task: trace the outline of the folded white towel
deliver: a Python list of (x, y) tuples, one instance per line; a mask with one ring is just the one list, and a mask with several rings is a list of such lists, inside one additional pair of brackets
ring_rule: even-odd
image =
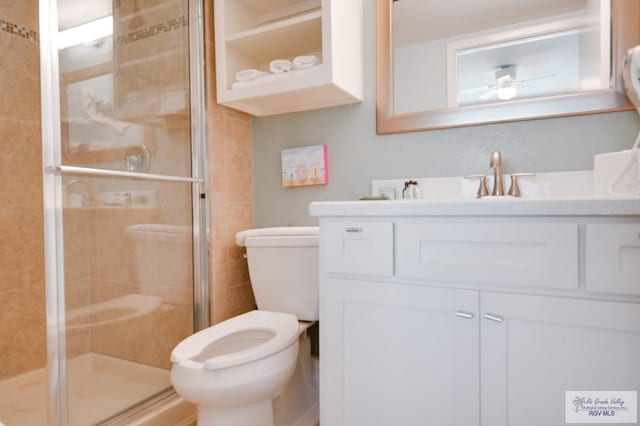
[(279, 74), (285, 72), (291, 71), (292, 69), (292, 62), (288, 60), (282, 59), (277, 59), (270, 62), (270, 71), (275, 74)]
[(298, 56), (294, 58), (293, 62), (293, 66), (297, 69), (303, 69), (312, 67), (321, 63), (321, 59), (314, 55), (308, 55), (306, 56)]
[(260, 77), (266, 76), (268, 73), (255, 69), (243, 69), (245, 70), (238, 71), (236, 74), (236, 81), (240, 82), (245, 81), (250, 81)]

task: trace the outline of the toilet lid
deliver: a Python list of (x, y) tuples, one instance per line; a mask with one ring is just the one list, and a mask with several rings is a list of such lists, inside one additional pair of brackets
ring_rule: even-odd
[[(170, 360), (174, 363), (182, 363), (187, 361), (191, 363), (202, 364), (198, 367), (212, 370), (245, 364), (268, 356), (281, 351), (295, 342), (299, 334), (298, 320), (294, 315), (283, 313), (255, 310), (233, 318), (198, 332), (188, 337), (176, 346), (172, 352)], [(216, 356), (215, 355), (202, 361), (194, 361), (203, 351), (222, 339), (235, 333), (244, 331), (264, 331), (273, 333), (273, 337), (261, 343), (247, 349)]]

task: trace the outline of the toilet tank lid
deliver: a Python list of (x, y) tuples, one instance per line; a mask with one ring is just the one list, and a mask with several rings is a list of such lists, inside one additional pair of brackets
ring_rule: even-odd
[(309, 236), (313, 236), (317, 237), (319, 234), (319, 227), (313, 227), (291, 226), (289, 227), (275, 227), (251, 229), (242, 231), (236, 233), (236, 244), (240, 246), (246, 246), (247, 238), (260, 237), (286, 237)]

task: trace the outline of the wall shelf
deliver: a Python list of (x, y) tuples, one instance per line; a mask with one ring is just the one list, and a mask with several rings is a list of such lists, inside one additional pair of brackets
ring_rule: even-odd
[[(253, 115), (262, 116), (355, 103), (362, 100), (362, 0), (215, 0), (215, 27), (217, 98), (218, 103)], [(317, 55), (323, 63), (310, 69), (299, 70), (265, 79), (251, 84), (233, 88), (237, 72), (246, 69), (258, 69), (269, 73), (269, 62), (276, 59), (293, 60), (296, 55)]]
[(293, 56), (322, 49), (321, 11), (318, 10), (288, 19), (231, 35), (226, 38), (226, 47), (237, 50), (259, 62), (267, 62), (273, 59)]

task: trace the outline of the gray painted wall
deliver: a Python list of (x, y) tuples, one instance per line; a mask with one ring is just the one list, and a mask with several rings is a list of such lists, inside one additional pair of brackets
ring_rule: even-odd
[[(502, 150), (506, 172), (536, 171), (541, 172), (591, 169), (593, 154), (630, 148), (638, 132), (639, 119), (635, 111), (533, 121), (381, 136), (376, 136), (375, 128), (375, 0), (365, 0), (364, 22), (365, 40), (365, 101), (357, 105), (269, 117), (252, 119), (253, 159), (254, 226), (309, 225), (318, 221), (308, 216), (308, 203), (318, 200), (352, 200), (369, 193), (371, 180), (385, 178), (450, 176), (478, 173), (489, 173), (488, 163), (490, 151)], [(328, 164), (330, 181), (327, 186), (284, 189), (281, 184), (280, 149), (314, 144), (328, 144)]]

